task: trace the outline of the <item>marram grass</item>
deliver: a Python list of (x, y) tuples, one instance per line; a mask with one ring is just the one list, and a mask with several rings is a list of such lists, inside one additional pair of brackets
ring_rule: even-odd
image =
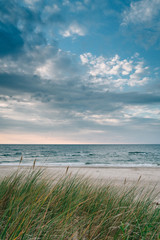
[(14, 239), (33, 240), (46, 239), (57, 240), (90, 240), (105, 240), (118, 239), (131, 240), (133, 239), (140, 240), (160, 239), (160, 209), (153, 204), (153, 197), (151, 193), (144, 193), (134, 187), (124, 191), (111, 185), (98, 187), (90, 183), (89, 180), (81, 178), (77, 176), (65, 176), (57, 181), (57, 178), (52, 182), (48, 181), (42, 177), (42, 172), (33, 170), (26, 175), (23, 172), (19, 173), (17, 172), (13, 175), (2, 180), (0, 184), (0, 239), (10, 240)]

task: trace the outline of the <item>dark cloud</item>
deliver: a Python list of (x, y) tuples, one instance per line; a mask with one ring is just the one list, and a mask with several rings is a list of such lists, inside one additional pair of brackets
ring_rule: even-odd
[(6, 74), (0, 74), (0, 84), (1, 94), (4, 94), (4, 92), (9, 93), (16, 96), (21, 96), (25, 93), (28, 93), (32, 98), (44, 103), (48, 104), (48, 108), (64, 109), (67, 111), (73, 111), (84, 112), (89, 111), (101, 114), (114, 112), (124, 108), (124, 106), (128, 105), (132, 106), (137, 105), (154, 105), (160, 103), (160, 96), (153, 93), (147, 93), (129, 92), (125, 93), (111, 92), (100, 92), (96, 90), (84, 86), (81, 79), (69, 79), (65, 81), (56, 82), (53, 80), (45, 80), (45, 81), (37, 76), (26, 75)]
[(19, 53), (21, 51), (24, 44), (24, 42), (21, 36), (21, 34), (19, 30), (16, 27), (9, 23), (5, 24), (1, 22), (0, 23), (0, 56), (3, 56), (11, 54)]
[[(54, 12), (46, 14), (47, 18), (44, 18), (43, 14), (45, 6), (48, 4), (45, 4), (41, 1), (37, 3), (34, 7), (29, 7), (24, 1), (10, 0), (7, 1), (3, 0), (0, 3), (0, 56), (15, 54), (19, 54), (20, 50), (28, 51), (28, 49), (33, 49), (37, 46), (44, 46), (48, 44), (48, 40), (53, 46), (57, 44), (53, 32), (54, 32), (53, 25), (54, 23), (63, 22), (63, 16), (59, 13), (54, 13)], [(47, 33), (47, 28), (52, 28), (52, 34)]]
[(7, 90), (8, 89), (14, 93), (16, 95), (21, 95), (26, 92), (32, 93), (33, 92), (39, 91), (39, 89), (43, 90), (40, 87), (41, 83), (39, 79), (37, 77), (31, 76), (25, 76), (13, 74), (8, 74), (2, 73), (4, 74), (0, 74), (0, 80), (1, 94), (3, 94), (5, 88), (6, 92)]
[[(135, 136), (134, 132), (139, 126), (144, 130), (150, 126), (154, 129), (158, 129), (158, 118), (154, 112), (160, 101), (160, 96), (153, 86), (145, 92), (137, 90), (136, 86), (126, 86), (129, 88), (123, 90), (118, 87), (112, 88), (110, 80), (107, 84), (102, 85), (92, 76), (88, 77), (89, 68), (81, 64), (79, 58), (70, 52), (66, 52), (58, 48), (59, 41), (56, 37), (55, 33), (60, 31), (59, 27), (64, 29), (72, 22), (77, 11), (86, 11), (89, 6), (86, 1), (83, 5), (77, 2), (70, 2), (70, 6), (64, 6), (60, 1), (33, 1), (3, 0), (0, 3), (0, 63), (1, 67), (0, 72), (0, 100), (1, 104), (0, 125), (1, 130), (5, 131), (5, 129), (20, 132), (50, 133), (60, 135), (74, 135), (76, 140), (78, 133), (80, 138), (86, 137), (91, 141), (94, 134), (101, 135), (105, 143), (106, 133), (108, 133), (114, 137), (118, 134), (121, 141), (123, 133), (127, 139), (127, 134), (130, 133)], [(143, 117), (141, 113), (145, 107), (150, 110), (150, 116)], [(102, 0), (99, 8), (102, 9), (111, 5)], [(100, 3), (96, 0), (92, 6), (94, 8), (92, 14), (96, 11), (96, 6)], [(139, 116), (136, 115), (137, 108), (141, 110)], [(63, 11), (69, 8), (69, 13)], [(113, 74), (113, 82), (115, 77), (115, 71)], [(67, 18), (67, 14), (72, 16)], [(99, 69), (103, 69), (102, 64)], [(89, 14), (86, 18), (90, 18)]]
[(120, 102), (124, 104), (138, 105), (142, 105), (149, 104), (149, 105), (156, 104), (160, 103), (160, 96), (153, 93), (146, 93), (132, 92), (128, 92), (126, 93), (117, 93), (111, 94), (111, 97), (109, 98), (113, 98), (113, 101)]

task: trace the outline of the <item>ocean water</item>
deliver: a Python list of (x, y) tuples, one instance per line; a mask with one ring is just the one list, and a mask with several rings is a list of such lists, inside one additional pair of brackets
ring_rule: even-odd
[(156, 144), (148, 145), (150, 144), (143, 145), (139, 144), (129, 145), (125, 144), (89, 145), (9, 145), (5, 145), (1, 144), (0, 147), (0, 165), (18, 165), (22, 155), (23, 157), (22, 165), (32, 165), (34, 160), (36, 159), (36, 165), (47, 166), (62, 166), (62, 165), (66, 166), (70, 165), (77, 166), (103, 166), (101, 167), (109, 166), (113, 166), (132, 167), (137, 166), (144, 167), (160, 167), (160, 144)]

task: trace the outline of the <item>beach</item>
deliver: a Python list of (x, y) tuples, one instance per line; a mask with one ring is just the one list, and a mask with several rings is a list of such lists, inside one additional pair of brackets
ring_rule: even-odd
[[(117, 185), (121, 185), (125, 183), (134, 183), (139, 182), (145, 186), (153, 186), (157, 185), (157, 189), (159, 187), (160, 190), (160, 169), (159, 167), (155, 168), (151, 167), (101, 167), (79, 167), (69, 166), (68, 168), (65, 166), (60, 166), (62, 167), (57, 166), (53, 167), (49, 166), (45, 166), (41, 167), (39, 166), (35, 168), (38, 169), (43, 169), (46, 175), (47, 176), (52, 179), (53, 178), (57, 175), (62, 176), (67, 172), (68, 174), (70, 173), (74, 175), (77, 174), (82, 176), (87, 177), (94, 181), (102, 182), (103, 183), (112, 182), (112, 183)], [(1, 179), (13, 173), (18, 169), (21, 171), (27, 171), (31, 169), (32, 169), (32, 167), (24, 166), (0, 166), (0, 177)]]
[[(41, 236), (41, 239), (72, 239), (70, 240), (89, 239), (147, 239), (158, 239), (159, 233), (159, 223), (160, 217), (159, 213), (160, 197), (160, 183), (159, 178), (160, 168), (128, 167), (96, 167), (50, 166), (45, 166), (42, 167), (33, 165), (32, 167), (21, 165), (13, 166), (0, 166), (0, 180), (5, 179), (0, 184), (1, 204), (3, 224), (0, 233), (0, 239), (15, 239), (24, 236), (34, 239)], [(14, 178), (9, 179), (4, 177), (11, 176), (15, 172)], [(10, 221), (10, 225), (6, 224)]]
[[(61, 167), (57, 166), (52, 167), (50, 166), (43, 166), (41, 167), (39, 166), (35, 168), (38, 169), (43, 169), (45, 172), (49, 177), (50, 178), (54, 178), (56, 174), (57, 175), (61, 176), (65, 174), (67, 170), (67, 172), (73, 174), (77, 174), (85, 177), (89, 177), (90, 179), (99, 181), (104, 183), (108, 181), (120, 185), (118, 184), (122, 184), (125, 182), (131, 183), (135, 183), (138, 181), (142, 183), (147, 186), (148, 185), (152, 185), (152, 186), (156, 185), (160, 187), (160, 167), (106, 167), (80, 167), (68, 166), (70, 167), (62, 166)], [(15, 172), (17, 169), (27, 171), (33, 167), (25, 166), (20, 166), (16, 165), (18, 166), (0, 166), (0, 178), (2, 178), (11, 174)]]
[[(113, 185), (120, 186), (131, 186), (137, 184), (138, 184), (138, 186), (151, 189), (151, 190), (155, 188), (155, 191), (158, 192), (160, 191), (160, 168), (158, 167), (155, 168), (151, 167), (77, 167), (69, 166), (68, 168), (65, 166), (60, 166), (62, 167), (57, 166), (53, 167), (49, 166), (43, 167), (45, 166), (41, 167), (35, 167), (35, 169), (43, 169), (44, 171), (44, 176), (45, 176), (50, 179), (60, 178), (65, 175), (67, 174), (74, 175), (78, 175), (89, 178), (94, 184), (105, 184), (112, 183)], [(15, 172), (18, 168), (19, 171), (24, 171), (24, 172), (28, 171), (33, 168), (32, 167), (24, 166), (0, 166), (0, 178), (2, 179), (6, 176), (8, 176)], [(159, 193), (158, 198), (160, 201), (160, 195)]]

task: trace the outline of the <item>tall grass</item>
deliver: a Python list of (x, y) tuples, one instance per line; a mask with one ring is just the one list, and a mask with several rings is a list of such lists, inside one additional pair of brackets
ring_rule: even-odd
[(41, 171), (31, 171), (26, 175), (23, 173), (16, 173), (10, 177), (3, 179), (0, 184), (0, 239), (12, 239), (16, 240), (21, 239), (25, 240), (30, 239), (46, 239), (58, 240), (67, 239), (80, 240), (91, 239), (95, 240), (116, 239), (132, 240), (133, 239), (139, 240), (156, 239), (160, 239), (160, 209), (153, 204), (153, 198), (152, 194), (141, 191), (134, 187), (124, 191), (111, 185), (98, 187), (92, 184), (89, 180), (75, 176), (71, 177), (70, 175), (64, 177), (58, 180), (56, 179), (51, 182), (43, 178)]

